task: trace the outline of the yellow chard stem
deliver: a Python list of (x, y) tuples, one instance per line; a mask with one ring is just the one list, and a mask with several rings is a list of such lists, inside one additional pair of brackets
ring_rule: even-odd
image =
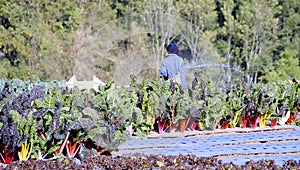
[(29, 152), (28, 150), (26, 160), (28, 160), (31, 154), (33, 146), (33, 138), (31, 138)]
[(27, 142), (27, 140), (23, 143), (21, 147), (21, 151), (19, 152), (18, 153), (19, 159), (20, 161), (24, 161), (28, 160), (31, 154), (31, 153), (33, 146), (32, 144), (33, 140), (32, 138), (30, 142)]
[(19, 159), (22, 161), (26, 161), (27, 159), (26, 160), (26, 156), (28, 152), (28, 150), (27, 141), (26, 141), (22, 144), (21, 149), (21, 150), (22, 151), (18, 152)]

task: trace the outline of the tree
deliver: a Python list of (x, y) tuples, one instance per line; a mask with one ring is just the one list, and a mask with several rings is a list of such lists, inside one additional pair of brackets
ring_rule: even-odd
[(237, 48), (235, 42), (237, 29), (236, 26), (236, 20), (234, 14), (236, 5), (233, 0), (228, 0), (224, 1), (221, 7), (221, 10), (224, 17), (224, 23), (221, 24), (223, 25), (220, 29), (220, 33), (225, 37), (224, 40), (224, 47), (223, 49), (226, 61), (227, 70), (226, 73), (226, 80), (227, 86), (230, 86), (231, 80), (231, 71), (233, 63), (232, 58), (234, 54), (232, 53), (236, 50), (234, 49)]
[(112, 10), (111, 6), (110, 1), (106, 0), (100, 0), (96, 1), (82, 1), (80, 4), (81, 10), (79, 14), (82, 26), (75, 31), (72, 38), (74, 42), (70, 49), (71, 55), (74, 59), (74, 67), (72, 70), (72, 74), (76, 75), (77, 79), (87, 79), (88, 77), (92, 78), (92, 75), (96, 75), (98, 77), (103, 81), (110, 79), (113, 74), (112, 71), (114, 67), (114, 63), (108, 59), (107, 59), (102, 56), (106, 56), (105, 51), (111, 47), (111, 44), (114, 39), (110, 40), (106, 37), (114, 33), (113, 28), (110, 30), (106, 29), (108, 25), (116, 20), (116, 10)]
[[(19, 1), (12, 0), (8, 1), (0, 1), (1, 11), (0, 15), (2, 23), (0, 36), (3, 41), (0, 45), (0, 49), (4, 54), (5, 58), (9, 60), (11, 66), (24, 71), (24, 67), (33, 74), (45, 80), (53, 78), (64, 79), (66, 75), (70, 75), (72, 64), (72, 60), (68, 50), (72, 42), (71, 35), (80, 25), (80, 21), (78, 21), (78, 6), (76, 2), (68, 1), (64, 0), (60, 1), (39, 1), (37, 2), (32, 0), (26, 1), (23, 0)], [(11, 72), (7, 78), (19, 77), (21, 75)], [(24, 73), (25, 75), (19, 78), (29, 79), (28, 73)]]
[(299, 58), (294, 57), (296, 56), (296, 55), (295, 51), (289, 50), (291, 51), (287, 50), (283, 52), (282, 52), (279, 60), (276, 62), (274, 64), (269, 70), (269, 72), (267, 72), (265, 77), (267, 81), (272, 82), (272, 81), (285, 80), (290, 80), (294, 79), (299, 80), (300, 78), (300, 68), (299, 63), (300, 65)]
[(141, 35), (133, 37), (130, 37), (127, 43), (126, 44), (127, 47), (121, 48), (117, 51), (118, 56), (120, 56), (115, 62), (114, 80), (116, 83), (116, 85), (129, 85), (131, 81), (131, 77), (129, 76), (133, 75), (136, 77), (138, 82), (142, 82), (144, 80), (150, 80), (154, 79), (156, 75), (155, 74), (153, 67), (153, 62), (152, 58), (148, 56), (149, 51), (147, 47), (146, 49), (144, 45), (146, 37)]
[(295, 78), (299, 80), (300, 78), (300, 49), (299, 51), (300, 43), (300, 35), (299, 37), (300, 29), (300, 25), (299, 27), (300, 19), (299, 8), (300, 2), (296, 0), (290, 0), (286, 1), (278, 1), (281, 6), (280, 10), (277, 11), (277, 15), (279, 20), (278, 26), (278, 30), (276, 34), (276, 41), (272, 50), (274, 55), (272, 62), (273, 66), (268, 69), (264, 77), (267, 81), (271, 81), (291, 79)]
[(175, 42), (176, 43), (181, 40), (175, 40), (179, 34), (180, 30), (178, 26), (177, 26), (180, 19), (175, 10), (175, 0), (150, 0), (145, 3), (145, 11), (144, 15), (147, 26), (149, 33), (150, 41), (150, 45), (152, 49), (153, 58), (156, 63), (156, 74), (158, 78), (160, 74), (159, 70), (161, 62), (166, 53), (165, 46), (171, 42)]
[(21, 4), (25, 3), (22, 1), (18, 3), (15, 1), (8, 1), (0, 0), (0, 18), (1, 19), (0, 26), (0, 40), (1, 38), (0, 47), (0, 51), (2, 55), (0, 63), (0, 66), (2, 70), (0, 74), (1, 77), (9, 78), (13, 78), (17, 74), (21, 78), (27, 79), (30, 75), (35, 72), (33, 68), (27, 67), (26, 69), (26, 65), (30, 64), (31, 60), (33, 56), (31, 52), (30, 48), (28, 48), (33, 37), (33, 32), (30, 28), (32, 22), (28, 18), (33, 14), (28, 11), (26, 13), (27, 7)]
[[(253, 82), (274, 80), (273, 76), (279, 79), (299, 78), (298, 74), (299, 60), (299, 18), (299, 0), (205, 0), (201, 1), (191, 0), (120, 0), (72, 1), (64, 0), (54, 1), (42, 0), (38, 1), (30, 0), (0, 0), (0, 76), (8, 79), (17, 77), (26, 80), (38, 77), (43, 80), (60, 79), (69, 79), (74, 73), (80, 79), (95, 75), (105, 81), (109, 79), (115, 79), (121, 84), (127, 84), (130, 74), (136, 74), (138, 80), (159, 76), (159, 69), (162, 59), (166, 55), (165, 46), (171, 42), (177, 43), (182, 50), (190, 50), (193, 59), (192, 64), (204, 65), (217, 62), (222, 62), (222, 67), (242, 70), (249, 75)], [(227, 69), (227, 77), (230, 82), (231, 69)], [(121, 68), (127, 68), (131, 70), (126, 74)], [(137, 64), (129, 63), (133, 59)]]
[(202, 64), (206, 64), (210, 62), (216, 62), (215, 60), (219, 61), (218, 56), (214, 48), (213, 43), (216, 37), (216, 31), (217, 26), (216, 22), (217, 18), (216, 7), (214, 0), (205, 0), (201, 1), (187, 0), (185, 1), (180, 1), (177, 7), (180, 11), (183, 21), (181, 26), (182, 32), (182, 36), (184, 39), (187, 47), (191, 50), (192, 60), (192, 65)]
[(273, 35), (277, 28), (278, 20), (275, 16), (278, 9), (278, 2), (273, 0), (253, 1), (246, 1), (240, 1), (241, 5), (239, 7), (236, 18), (239, 24), (239, 41), (243, 44), (240, 50), (241, 57), (245, 63), (245, 69), (248, 74), (250, 74), (250, 80), (255, 83), (257, 82), (258, 74), (262, 72), (267, 69), (268, 63), (263, 61), (270, 61), (264, 58), (270, 58), (272, 57), (270, 49), (273, 47), (274, 38)]
[(271, 65), (273, 44), (275, 40), (274, 34), (276, 31), (278, 20), (276, 17), (276, 13), (279, 8), (278, 2), (269, 0), (259, 1), (252, 1), (248, 0), (244, 1), (237, 1), (227, 0), (225, 1), (218, 1), (222, 12), (219, 16), (219, 23), (222, 27), (219, 35), (218, 36), (220, 41), (216, 43), (220, 49), (221, 54), (226, 55), (227, 67), (234, 66), (240, 68), (247, 74), (249, 75), (249, 81), (256, 83), (258, 81), (258, 77), (266, 71)]

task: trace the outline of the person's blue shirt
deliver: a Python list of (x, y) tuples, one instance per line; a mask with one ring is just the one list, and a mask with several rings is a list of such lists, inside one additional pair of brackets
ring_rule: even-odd
[(185, 75), (184, 70), (184, 62), (182, 58), (176, 54), (170, 53), (172, 54), (167, 54), (167, 55), (164, 59), (162, 63), (160, 71), (162, 76), (163, 76), (168, 79), (170, 78), (174, 78), (179, 72), (180, 74), (180, 86), (184, 87), (182, 88), (187, 88), (187, 84)]

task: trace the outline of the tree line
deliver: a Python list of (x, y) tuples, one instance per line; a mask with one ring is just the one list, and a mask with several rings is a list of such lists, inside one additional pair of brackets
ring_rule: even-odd
[[(62, 0), (49, 1), (45, 0), (36, 1), (31, 0), (0, 0), (0, 77), (7, 78), (19, 78), (23, 80), (40, 79), (46, 81), (54, 79), (61, 80), (67, 80), (74, 74), (81, 80), (95, 75), (105, 82), (112, 79), (121, 85), (130, 83), (130, 75), (135, 75), (140, 80), (157, 78), (159, 74), (159, 66), (166, 53), (165, 45), (171, 42), (176, 42), (180, 48), (187, 67), (192, 67), (221, 64), (229, 68), (234, 68), (248, 75), (251, 82), (266, 82), (290, 79), (300, 79), (300, 61), (299, 57), (300, 37), (300, 2), (296, 0), (188, 0), (81, 0), (74, 1)], [(227, 69), (225, 73), (229, 79), (233, 69)]]

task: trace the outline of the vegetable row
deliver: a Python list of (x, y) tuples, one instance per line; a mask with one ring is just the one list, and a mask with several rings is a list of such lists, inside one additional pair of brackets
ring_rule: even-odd
[(171, 133), (175, 131), (198, 130), (205, 130), (218, 128), (251, 127), (265, 127), (268, 121), (276, 120), (278, 124), (294, 124), (299, 125), (299, 121), (296, 117), (300, 107), (300, 95), (299, 84), (296, 80), (289, 82), (280, 82), (265, 84), (250, 84), (243, 81), (230, 86), (226, 86), (220, 82), (216, 83), (203, 80), (194, 80), (191, 88), (183, 89), (177, 84), (160, 79), (138, 83), (133, 75), (129, 87), (113, 88), (113, 81), (109, 81), (105, 86), (99, 86), (97, 90), (92, 89), (80, 90), (76, 87), (71, 89), (65, 86), (64, 82), (55, 81), (47, 82), (23, 82), (19, 79), (7, 80), (0, 78), (0, 162), (9, 164), (13, 161), (24, 161), (28, 160), (53, 159), (61, 157), (84, 159), (98, 155), (108, 154), (117, 149), (119, 145), (131, 136), (145, 137), (154, 131), (161, 133)]

